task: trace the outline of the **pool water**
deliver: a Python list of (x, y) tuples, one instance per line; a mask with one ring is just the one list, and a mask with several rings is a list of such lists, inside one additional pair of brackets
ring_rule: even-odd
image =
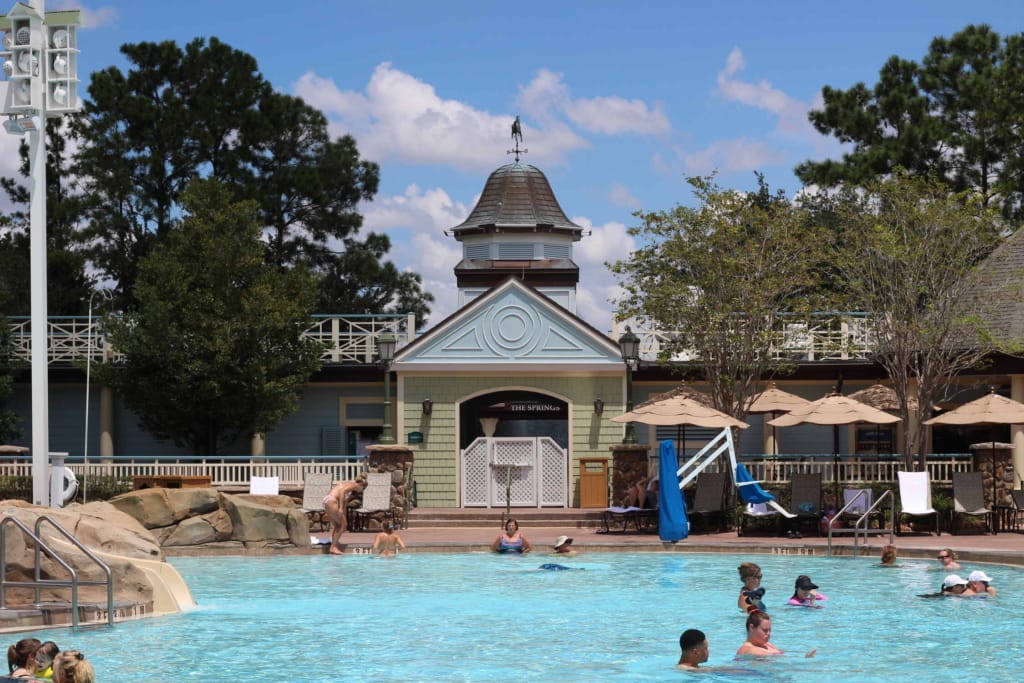
[[(937, 591), (944, 575), (931, 560), (904, 561), (898, 568), (880, 568), (875, 558), (815, 558), (792, 556), (630, 553), (586, 554), (570, 557), (422, 553), (390, 559), (363, 555), (260, 558), (173, 558), (200, 607), (182, 615), (119, 624), (113, 628), (50, 631), (36, 637), (83, 650), (95, 666), (100, 682), (243, 681), (250, 683), (370, 681), (658, 681), (692, 677), (676, 669), (679, 635), (685, 628), (699, 628), (709, 636), (711, 665), (738, 667), (743, 671), (707, 673), (700, 680), (859, 681), (1019, 681), (1022, 614), (1017, 602), (1024, 593), (1024, 569), (984, 566), (1001, 593), (995, 599), (921, 599), (917, 594)], [(772, 640), (786, 655), (735, 662), (733, 654), (745, 638), (744, 617), (735, 604), (740, 585), (736, 566), (747, 559), (763, 566), (766, 608), (772, 616)], [(797, 574), (808, 574), (830, 598), (822, 610), (785, 606)], [(585, 571), (540, 571), (544, 562), (559, 562)], [(818, 648), (815, 658), (802, 657), (810, 648)]]

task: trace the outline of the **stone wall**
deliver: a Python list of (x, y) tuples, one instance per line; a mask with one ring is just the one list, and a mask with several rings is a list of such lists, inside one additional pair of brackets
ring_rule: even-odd
[(645, 485), (649, 477), (657, 472), (648, 471), (649, 466), (648, 449), (646, 445), (624, 444), (619, 444), (611, 448), (613, 455), (611, 492), (613, 505), (623, 505), (631, 500), (630, 490), (635, 488), (637, 484), (643, 482)]
[(276, 495), (224, 494), (213, 488), (179, 489), (152, 488), (124, 493), (110, 500), (110, 504), (136, 520), (154, 536), (161, 547), (204, 545), (243, 549), (309, 547), (310, 539), (307, 517), (289, 496)]
[[(995, 493), (995, 506), (1015, 507), (1009, 491), (1014, 488), (1015, 476), (1012, 461), (1012, 455), (1013, 445), (1008, 443), (994, 442), (984, 442), (970, 445), (973, 455), (973, 462), (975, 470), (982, 473), (986, 505), (991, 508), (993, 504), (993, 489)], [(996, 483), (993, 488), (993, 475)]]
[[(412, 449), (399, 445), (374, 445), (369, 447), (368, 468), (370, 472), (391, 474), (391, 512), (396, 528), (406, 528), (405, 509), (411, 509), (413, 492), (409, 484), (412, 480), (414, 457)], [(369, 527), (372, 531), (381, 528), (382, 518), (370, 517)]]

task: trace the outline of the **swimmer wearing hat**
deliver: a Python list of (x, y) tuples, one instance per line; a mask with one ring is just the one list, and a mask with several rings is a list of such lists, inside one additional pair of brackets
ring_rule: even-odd
[(573, 538), (564, 535), (557, 537), (554, 543), (554, 549), (552, 554), (561, 555), (575, 555), (579, 553), (572, 548)]

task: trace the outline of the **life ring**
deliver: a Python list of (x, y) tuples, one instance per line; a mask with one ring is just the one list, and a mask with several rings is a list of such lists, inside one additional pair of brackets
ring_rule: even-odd
[(63, 476), (61, 496), (62, 505), (66, 505), (74, 499), (78, 491), (78, 481), (71, 468), (63, 467)]

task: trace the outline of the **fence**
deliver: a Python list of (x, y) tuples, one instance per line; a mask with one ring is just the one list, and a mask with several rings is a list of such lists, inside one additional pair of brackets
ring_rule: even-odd
[[(836, 464), (832, 455), (741, 455), (740, 459), (754, 478), (768, 486), (788, 486), (795, 474), (810, 473), (821, 473), (824, 482), (832, 482), (835, 473), (835, 480), (842, 486), (867, 482), (897, 482), (897, 472), (905, 469), (902, 457), (893, 455), (868, 456), (842, 455), (838, 456), (838, 468), (833, 472)], [(929, 454), (926, 459), (926, 468), (934, 485), (952, 486), (953, 473), (973, 471), (973, 456), (969, 453), (952, 454)], [(708, 469), (714, 471), (715, 465)]]
[[(117, 459), (112, 462), (91, 462), (87, 465), (80, 460), (68, 459), (65, 464), (81, 480), (83, 476), (128, 479), (138, 476), (154, 476), (209, 477), (213, 486), (226, 488), (237, 487), (247, 488), (253, 476), (278, 476), (281, 488), (302, 488), (305, 472), (330, 473), (335, 481), (354, 479), (366, 470), (365, 456), (315, 457), (303, 458), (272, 456), (256, 459), (245, 456), (208, 458), (183, 456), (173, 458)], [(32, 477), (31, 461), (0, 462), (0, 476)]]

